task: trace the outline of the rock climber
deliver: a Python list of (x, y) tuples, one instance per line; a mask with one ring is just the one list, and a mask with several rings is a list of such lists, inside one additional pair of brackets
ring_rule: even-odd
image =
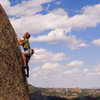
[(24, 52), (22, 52), (22, 56), (24, 64), (23, 67), (25, 69), (27, 69), (27, 73), (26, 76), (29, 77), (29, 68), (28, 63), (31, 57), (34, 53), (34, 50), (30, 48), (29, 40), (30, 36), (30, 35), (27, 31), (26, 34), (24, 34), (23, 38), (25, 39), (21, 39), (18, 35), (17, 37), (17, 33), (16, 36), (18, 40), (19, 45), (23, 45), (22, 46), (24, 50)]

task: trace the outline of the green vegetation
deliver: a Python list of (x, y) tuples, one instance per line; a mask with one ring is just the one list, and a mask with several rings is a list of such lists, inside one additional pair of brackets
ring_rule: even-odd
[(30, 93), (33, 93), (39, 91), (44, 95), (47, 96), (54, 96), (62, 98), (67, 98), (69, 100), (75, 99), (76, 97), (76, 99), (77, 100), (77, 98), (81, 98), (80, 97), (84, 96), (88, 98), (90, 98), (87, 96), (91, 96), (95, 98), (100, 97), (100, 89), (84, 89), (76, 88), (72, 89), (58, 88), (37, 88), (31, 85), (29, 85), (29, 89)]

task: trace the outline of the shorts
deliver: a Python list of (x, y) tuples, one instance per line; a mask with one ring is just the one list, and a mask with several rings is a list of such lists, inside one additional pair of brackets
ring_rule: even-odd
[(28, 50), (24, 51), (26, 54), (26, 56), (30, 56), (31, 57), (33, 53), (32, 49), (26, 49)]

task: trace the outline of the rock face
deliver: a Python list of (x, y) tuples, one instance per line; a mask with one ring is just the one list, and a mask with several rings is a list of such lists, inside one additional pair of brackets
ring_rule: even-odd
[(1, 5), (0, 6), (0, 100), (29, 100), (28, 90), (28, 86), (27, 81), (25, 75), (24, 69), (22, 69), (23, 62), (21, 54), (21, 51), (17, 41), (16, 36), (14, 30), (11, 25), (9, 20), (6, 14)]

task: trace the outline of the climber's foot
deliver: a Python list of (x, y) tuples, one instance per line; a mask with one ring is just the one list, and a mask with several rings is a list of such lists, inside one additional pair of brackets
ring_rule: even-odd
[(27, 69), (27, 66), (23, 65), (23, 68), (26, 69)]
[[(24, 65), (22, 66), (25, 70), (25, 75), (28, 79), (29, 75), (27, 72), (27, 66)], [(27, 74), (26, 75), (26, 73), (27, 73)]]
[(26, 77), (29, 78), (29, 74), (26, 74)]

